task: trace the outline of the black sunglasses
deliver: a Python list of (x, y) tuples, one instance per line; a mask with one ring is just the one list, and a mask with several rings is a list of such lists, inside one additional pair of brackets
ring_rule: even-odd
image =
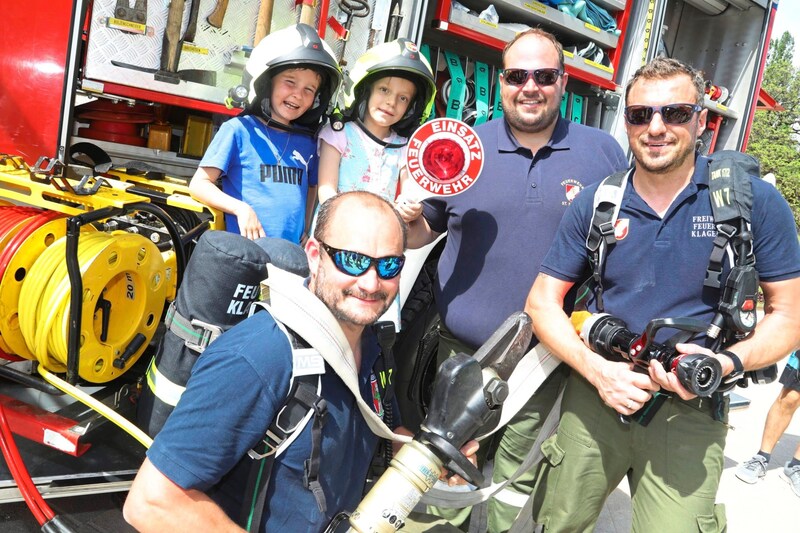
[(547, 68), (530, 70), (515, 68), (510, 68), (502, 71), (503, 78), (508, 85), (515, 86), (520, 86), (525, 85), (531, 76), (537, 85), (542, 86), (549, 86), (555, 84), (562, 73), (561, 70), (554, 68)]
[(363, 275), (374, 265), (379, 278), (386, 280), (393, 279), (399, 275), (406, 259), (403, 255), (397, 256), (389, 256), (378, 258), (374, 258), (364, 254), (357, 252), (339, 249), (332, 247), (321, 241), (318, 242), (331, 258), (334, 264), (339, 271), (349, 276), (358, 277)]
[(665, 124), (685, 124), (693, 117), (694, 113), (701, 111), (703, 107), (697, 104), (683, 103), (676, 103), (662, 106), (655, 106), (633, 105), (626, 107), (624, 113), (626, 121), (632, 125), (642, 125), (650, 123), (654, 114), (657, 112), (661, 114), (662, 120)]

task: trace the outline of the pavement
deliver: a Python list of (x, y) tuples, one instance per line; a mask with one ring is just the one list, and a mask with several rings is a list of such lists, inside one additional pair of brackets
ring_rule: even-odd
[[(782, 386), (776, 381), (768, 385), (751, 386), (745, 389), (736, 389), (737, 399), (750, 401), (748, 406), (730, 411), (730, 426), (725, 449), (725, 465), (717, 500), (727, 506), (728, 533), (742, 533), (755, 531), (774, 532), (798, 531), (796, 513), (800, 505), (800, 498), (795, 496), (788, 484), (778, 477), (782, 467), (792, 456), (800, 441), (800, 416), (796, 416), (774, 450), (765, 480), (749, 485), (737, 479), (734, 474), (738, 463), (749, 458), (758, 451), (767, 413)], [(55, 511), (75, 526), (74, 531), (93, 533), (122, 533), (134, 531), (120, 518), (125, 493), (112, 494), (51, 499), (49, 503)], [(595, 529), (595, 533), (629, 533), (631, 524), (630, 498), (627, 482), (623, 481), (610, 497)], [(23, 503), (0, 504), (0, 531), (7, 533), (32, 533), (41, 531)], [(781, 371), (784, 365), (784, 361), (778, 364)]]
[[(800, 441), (800, 413), (795, 417), (773, 451), (765, 479), (751, 486), (735, 477), (735, 472), (739, 463), (753, 456), (759, 449), (767, 413), (782, 387), (777, 380), (770, 384), (735, 389), (738, 399), (750, 400), (749, 406), (731, 410), (729, 418), (730, 429), (726, 440), (724, 469), (716, 502), (725, 504), (727, 513), (728, 533), (799, 531), (797, 512), (800, 507), (800, 499), (792, 491), (789, 485), (778, 477), (784, 464), (790, 460)], [(594, 533), (629, 533), (631, 524), (630, 493), (627, 482), (623, 481), (609, 498)], [(783, 369), (786, 361), (779, 362), (779, 372)]]

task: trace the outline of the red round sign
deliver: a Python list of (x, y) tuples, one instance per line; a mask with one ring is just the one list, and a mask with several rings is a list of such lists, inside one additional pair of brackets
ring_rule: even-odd
[(426, 123), (416, 130), (409, 140), (406, 159), (407, 170), (416, 183), (432, 194), (444, 196), (450, 196), (461, 193), (474, 184), (481, 172), (484, 161), (484, 154), (482, 144), (474, 130), (462, 121), (448, 118), (437, 118)]

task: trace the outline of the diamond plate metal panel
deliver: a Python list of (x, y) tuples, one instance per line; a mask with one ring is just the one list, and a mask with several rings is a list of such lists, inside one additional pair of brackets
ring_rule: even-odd
[[(260, 4), (260, 0), (230, 0), (222, 28), (218, 29), (208, 24), (207, 17), (214, 11), (218, 0), (200, 0), (196, 35), (193, 43), (185, 43), (181, 53), (178, 71), (189, 69), (213, 71), (217, 79), (214, 86), (184, 81), (179, 84), (172, 84), (155, 80), (153, 74), (118, 65), (122, 64), (149, 69), (159, 69), (162, 47), (169, 5), (169, 0), (149, 0), (147, 14), (147, 30), (144, 36), (109, 27), (107, 23), (114, 10), (117, 0), (95, 0), (91, 21), (84, 75), (90, 80), (107, 81), (182, 96), (220, 103), (224, 103), (228, 89), (241, 82), (242, 52), (252, 46)], [(342, 41), (330, 28), (326, 28), (325, 39), (342, 61), (345, 69), (372, 45), (382, 42), (387, 13), (385, 4), (378, 6), (380, 20), (374, 21), (376, 0), (369, 0), (369, 13), (364, 17), (352, 17), (349, 41)], [(293, 0), (274, 0), (271, 31), (276, 31), (299, 22), (300, 10)], [(347, 15), (336, 0), (331, 1), (328, 15), (344, 23)], [(181, 33), (186, 32), (191, 6), (191, 0), (186, 0)], [(320, 19), (320, 2), (318, 2), (315, 21)], [(372, 30), (373, 21), (378, 29)], [(377, 0), (384, 4), (389, 0)]]
[[(132, 33), (109, 27), (107, 23), (114, 10), (117, 0), (95, 0), (90, 27), (85, 74), (86, 78), (129, 85), (166, 93), (222, 103), (227, 95), (227, 89), (240, 81), (240, 73), (225, 72), (225, 68), (231, 61), (232, 55), (243, 47), (252, 45), (259, 4), (259, 0), (230, 0), (221, 29), (208, 25), (207, 18), (216, 6), (218, 0), (200, 0), (196, 35), (193, 43), (184, 43), (177, 71), (189, 69), (205, 70), (215, 72), (216, 82), (214, 87), (197, 83), (183, 81), (179, 84), (172, 84), (155, 80), (152, 73), (144, 72), (111, 64), (115, 62), (148, 69), (159, 69), (169, 3), (165, 0), (149, 0), (147, 12), (147, 30), (144, 35)], [(187, 1), (184, 11), (181, 34), (185, 32), (188, 23), (191, 1)]]

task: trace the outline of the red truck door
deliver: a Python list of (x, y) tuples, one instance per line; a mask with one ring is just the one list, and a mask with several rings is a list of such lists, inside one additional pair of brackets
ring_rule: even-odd
[(0, 153), (22, 156), (28, 164), (34, 164), (40, 156), (63, 156), (58, 150), (65, 145), (66, 133), (62, 130), (67, 122), (64, 117), (71, 107), (78, 40), (71, 39), (76, 23), (76, 13), (84, 13), (84, 1), (71, 2), (44, 0), (27, 0), (23, 2), (7, 2), (4, 9), (3, 34), (0, 40)]

